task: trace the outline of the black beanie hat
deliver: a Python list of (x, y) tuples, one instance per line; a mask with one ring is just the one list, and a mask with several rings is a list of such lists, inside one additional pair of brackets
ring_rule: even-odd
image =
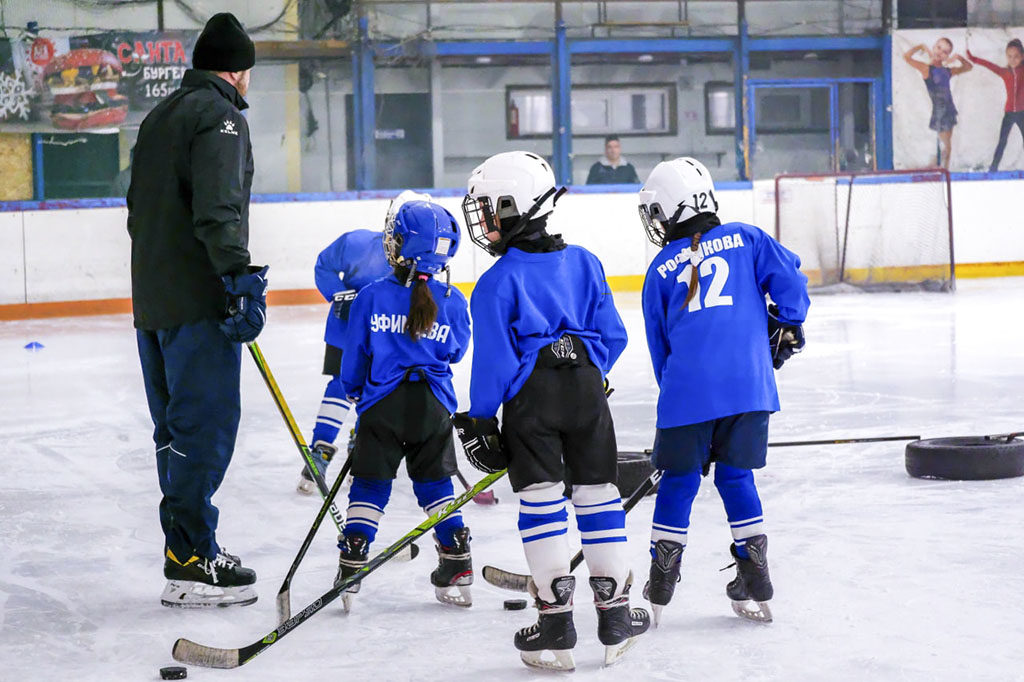
[(253, 43), (236, 17), (230, 13), (217, 13), (207, 22), (194, 47), (192, 61), (193, 68), (204, 70), (222, 72), (237, 72), (252, 68), (255, 63), (255, 51)]

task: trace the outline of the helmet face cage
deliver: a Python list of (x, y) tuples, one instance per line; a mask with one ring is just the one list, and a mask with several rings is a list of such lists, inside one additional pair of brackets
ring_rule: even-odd
[(393, 214), (388, 216), (383, 234), (383, 245), (387, 261), (392, 267), (400, 265), (408, 265), (401, 256), (402, 235), (395, 233), (395, 217)]
[(638, 208), (641, 219), (649, 240), (658, 247), (664, 246), (666, 234), (665, 224), (668, 220), (658, 203), (653, 203), (649, 205), (640, 204)]
[(494, 256), (501, 255), (499, 242), (493, 242), (487, 238), (487, 234), (493, 232), (501, 233), (500, 224), (494, 213), (489, 197), (485, 196), (477, 197), (468, 194), (464, 197), (462, 208), (469, 237), (475, 244)]

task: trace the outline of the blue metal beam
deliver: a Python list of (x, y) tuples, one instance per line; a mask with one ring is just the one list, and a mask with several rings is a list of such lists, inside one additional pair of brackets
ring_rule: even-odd
[(374, 82), (375, 70), (373, 47), (368, 36), (368, 21), (366, 17), (360, 17), (358, 24), (359, 35), (353, 55), (354, 80), (353, 97), (353, 139), (354, 151), (355, 189), (360, 190), (374, 189), (376, 175), (375, 118), (375, 86)]
[(43, 147), (43, 139), (42, 134), (38, 133), (31, 134), (33, 169), (33, 199), (37, 201), (41, 201), (45, 199), (45, 193)]
[(750, 69), (749, 60), (749, 42), (748, 29), (746, 19), (741, 17), (738, 23), (738, 37), (735, 44), (733, 57), (734, 73), (735, 148), (735, 160), (737, 172), (737, 179), (743, 181), (749, 180), (751, 176), (748, 151), (753, 141), (750, 133), (753, 120), (752, 114), (748, 120), (748, 109), (746, 102), (748, 89), (746, 83)]
[(893, 96), (892, 79), (892, 34), (887, 34), (884, 38), (884, 44), (882, 48), (882, 84), (880, 121), (881, 126), (877, 134), (878, 143), (876, 151), (879, 157), (878, 162), (878, 169), (892, 169), (894, 161), (893, 156), (893, 134), (892, 111)]
[(398, 56), (421, 57), (448, 56), (494, 56), (509, 55), (513, 56), (532, 55), (547, 55), (552, 53), (553, 45), (551, 41), (484, 41), (480, 42), (458, 41), (433, 41), (423, 40), (399, 43), (387, 42), (375, 43), (374, 48), (378, 55), (392, 57)]
[(806, 51), (851, 50), (882, 50), (885, 40), (885, 36), (793, 36), (791, 37), (754, 38), (749, 39), (749, 51)]
[(611, 39), (575, 40), (569, 43), (569, 49), (572, 54), (646, 53), (685, 53), (730, 52), (735, 49), (735, 41), (730, 38), (677, 38), (673, 39)]
[(572, 185), (572, 135), (571, 112), (571, 56), (567, 41), (565, 21), (559, 20), (556, 25), (556, 37), (552, 56), (552, 128), (552, 140), (553, 164), (557, 183), (564, 185)]

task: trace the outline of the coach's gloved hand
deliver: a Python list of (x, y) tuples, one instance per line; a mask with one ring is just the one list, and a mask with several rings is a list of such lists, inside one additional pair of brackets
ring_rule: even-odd
[(227, 316), (219, 325), (223, 333), (233, 342), (250, 342), (256, 339), (265, 324), (266, 318), (266, 304), (267, 282), (266, 276), (269, 266), (249, 266), (246, 273), (222, 276), (227, 298)]
[(485, 473), (495, 473), (508, 467), (508, 460), (502, 448), (497, 418), (483, 419), (470, 417), (466, 412), (453, 414), (452, 421), (467, 457), (471, 464), (477, 469)]
[(801, 325), (795, 325), (784, 323), (778, 318), (779, 312), (778, 308), (774, 303), (768, 306), (768, 330), (773, 367), (777, 370), (794, 354), (800, 351), (805, 345), (805, 339)]
[(349, 313), (352, 304), (357, 294), (355, 288), (336, 292), (333, 297), (332, 310), (332, 314), (339, 320), (348, 321)]

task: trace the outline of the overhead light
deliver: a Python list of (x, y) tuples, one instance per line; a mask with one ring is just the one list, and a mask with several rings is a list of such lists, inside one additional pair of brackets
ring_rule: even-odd
[(818, 59), (818, 54), (815, 52), (807, 52), (803, 55), (803, 59), (809, 60), (813, 60)]
[(479, 56), (475, 58), (475, 62), (479, 64), (489, 64), (493, 61), (491, 56)]
[(642, 63), (649, 63), (654, 60), (654, 56), (650, 54), (643, 54), (638, 56), (638, 61)]

